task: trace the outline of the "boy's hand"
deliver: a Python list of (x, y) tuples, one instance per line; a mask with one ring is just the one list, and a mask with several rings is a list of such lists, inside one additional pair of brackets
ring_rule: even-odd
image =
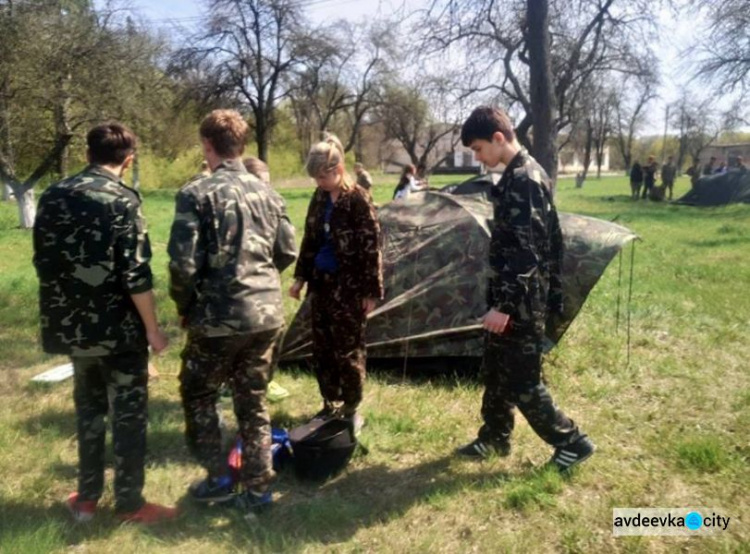
[(168, 345), (168, 339), (166, 335), (159, 326), (154, 330), (147, 333), (147, 339), (153, 353), (156, 355), (160, 354)]
[(377, 302), (375, 298), (365, 298), (362, 300), (362, 304), (363, 310), (365, 315), (367, 315), (374, 310), (376, 306), (376, 302)]
[(288, 293), (290, 297), (299, 300), (302, 289), (304, 285), (304, 281), (296, 280), (289, 289)]
[(492, 333), (500, 335), (504, 334), (507, 330), (510, 322), (510, 317), (509, 315), (491, 308), (481, 319), (484, 329)]

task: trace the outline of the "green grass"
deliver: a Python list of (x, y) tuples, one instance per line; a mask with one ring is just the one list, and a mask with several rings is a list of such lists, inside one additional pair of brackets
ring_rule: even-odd
[[(185, 512), (178, 522), (149, 529), (117, 526), (112, 513), (111, 468), (99, 518), (89, 526), (72, 526), (59, 501), (75, 488), (77, 459), (71, 385), (31, 386), (31, 376), (65, 360), (40, 353), (37, 341), (37, 284), (31, 265), (31, 234), (17, 229), (16, 206), (0, 203), (0, 507), (0, 552), (395, 552), (746, 552), (750, 546), (748, 526), (735, 520), (726, 533), (710, 539), (611, 537), (612, 507), (714, 507), (734, 518), (748, 518), (750, 478), (750, 379), (747, 368), (750, 315), (750, 206), (695, 208), (629, 200), (625, 178), (603, 178), (577, 190), (569, 179), (559, 181), (558, 209), (613, 220), (632, 229), (643, 239), (636, 244), (631, 320), (630, 362), (628, 366), (626, 323), (630, 246), (623, 255), (623, 284), (618, 287), (618, 259), (605, 273), (563, 341), (546, 360), (545, 376), (555, 399), (597, 443), (598, 454), (567, 479), (541, 469), (551, 452), (519, 416), (511, 456), (478, 464), (454, 458), (451, 450), (472, 438), (480, 422), (481, 385), (474, 379), (449, 375), (408, 376), (379, 372), (368, 375), (363, 411), (368, 423), (362, 438), (370, 453), (358, 455), (344, 474), (321, 486), (301, 483), (288, 471), (278, 477), (274, 511), (249, 524), (229, 511), (197, 509), (184, 499), (187, 485), (202, 474), (186, 450), (176, 377), (183, 338), (166, 292), (166, 244), (173, 214), (173, 190), (146, 192), (144, 208), (151, 236), (160, 316), (173, 345), (157, 362), (162, 377), (151, 384), (149, 447), (146, 494), (151, 501), (180, 504)], [(278, 372), (277, 379), (292, 395), (271, 408), (275, 424), (290, 427), (320, 408), (314, 377), (293, 369)], [(306, 178), (279, 186), (295, 226), (300, 230), (312, 189)], [(388, 202), (397, 176), (376, 176), (375, 201)], [(457, 180), (453, 177), (433, 177), (434, 187)], [(684, 177), (675, 186), (678, 196), (688, 189)], [(285, 308), (290, 318), (298, 304), (286, 299)], [(619, 325), (616, 319), (618, 296), (622, 300)], [(232, 421), (230, 404), (223, 402), (226, 417)]]

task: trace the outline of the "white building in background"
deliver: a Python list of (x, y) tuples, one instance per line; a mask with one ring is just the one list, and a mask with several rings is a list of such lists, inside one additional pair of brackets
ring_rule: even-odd
[[(462, 145), (455, 134), (442, 137), (430, 154), (427, 164), (431, 173), (479, 173), (481, 169), (481, 164), (475, 160), (473, 151), (469, 148)], [(410, 158), (403, 146), (397, 141), (391, 140), (382, 144), (379, 152), (381, 168), (386, 173), (399, 173), (405, 165), (412, 163)], [(563, 174), (575, 174), (583, 170), (584, 151), (565, 146), (558, 155), (558, 173)], [(608, 145), (604, 151), (603, 163), (601, 168), (602, 172), (610, 172), (610, 153)], [(595, 152), (592, 151), (589, 172), (596, 172)]]
[[(582, 150), (577, 150), (572, 148), (564, 147), (560, 152), (558, 156), (558, 172), (561, 174), (576, 174), (584, 169), (583, 165), (584, 153)], [(606, 146), (603, 153), (603, 162), (601, 168), (602, 172), (610, 172), (610, 154), (609, 147)], [(595, 172), (597, 169), (595, 152), (591, 152), (591, 161), (588, 170), (590, 172)]]

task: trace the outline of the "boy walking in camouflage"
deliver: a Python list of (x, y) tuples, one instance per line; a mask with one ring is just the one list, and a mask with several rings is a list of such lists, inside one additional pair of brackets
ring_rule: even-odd
[(115, 122), (94, 127), (87, 136), (89, 166), (77, 175), (53, 185), (41, 196), (34, 228), (34, 263), (40, 282), (40, 311), (43, 348), (47, 353), (70, 355), (74, 369), (74, 398), (76, 410), (79, 459), (78, 491), (69, 496), (66, 505), (78, 522), (92, 519), (103, 490), (106, 419), (110, 403), (113, 411), (112, 433), (115, 458), (115, 510), (119, 520), (149, 524), (176, 517), (176, 509), (145, 502), (143, 496), (147, 417), (148, 345), (157, 354), (167, 346), (167, 339), (157, 323), (150, 265), (151, 250), (140, 208), (141, 196), (122, 181), (122, 176), (133, 160), (137, 140), (130, 130)]
[[(171, 279), (170, 294), (176, 304), (182, 325), (188, 333), (180, 376), (180, 387), (186, 423), (186, 439), (190, 449), (208, 473), (207, 478), (189, 488), (191, 496), (198, 502), (221, 502), (233, 499), (242, 510), (251, 512), (271, 503), (270, 484), (274, 476), (271, 457), (271, 426), (266, 401), (266, 388), (272, 377), (272, 366), (284, 322), (279, 273), (296, 259), (296, 250), (293, 228), (287, 216), (283, 200), (272, 188), (247, 171), (241, 159), (249, 127), (237, 111), (215, 110), (206, 117), (199, 128), (205, 157), (211, 169), (211, 175), (196, 178), (181, 188), (176, 197), (176, 212), (168, 247)], [(221, 384), (230, 384), (243, 448), (241, 474), (242, 493), (238, 495), (229, 475), (225, 454), (222, 449), (216, 404)]]
[(555, 449), (551, 462), (564, 471), (590, 457), (595, 447), (570, 419), (556, 406), (541, 379), (541, 362), (545, 323), (550, 311), (562, 310), (562, 236), (557, 214), (551, 196), (549, 178), (539, 164), (524, 151), (518, 142), (507, 114), (498, 108), (481, 107), (474, 110), (462, 127), (461, 141), (474, 151), (476, 159), (491, 168), (504, 163), (505, 169), (499, 182), (492, 189), (494, 220), (490, 244), (488, 300), (489, 310), (484, 317), (485, 344), (482, 368), (485, 381), (485, 389), (481, 411), (484, 423), (474, 441), (458, 449), (459, 454), (475, 458), (486, 458), (491, 454), (508, 455), (514, 422), (513, 408), (517, 406), (537, 434)]

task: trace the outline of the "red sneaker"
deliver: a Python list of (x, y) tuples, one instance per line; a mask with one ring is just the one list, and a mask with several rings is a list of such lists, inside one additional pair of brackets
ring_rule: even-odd
[(146, 525), (156, 524), (165, 521), (171, 520), (176, 518), (178, 514), (177, 508), (164, 506), (146, 502), (137, 510), (132, 512), (117, 514), (117, 518), (124, 523), (138, 523)]
[(79, 496), (78, 492), (72, 492), (65, 502), (66, 507), (71, 514), (74, 520), (81, 523), (91, 521), (94, 517), (97, 506), (97, 500), (85, 501), (78, 501)]

